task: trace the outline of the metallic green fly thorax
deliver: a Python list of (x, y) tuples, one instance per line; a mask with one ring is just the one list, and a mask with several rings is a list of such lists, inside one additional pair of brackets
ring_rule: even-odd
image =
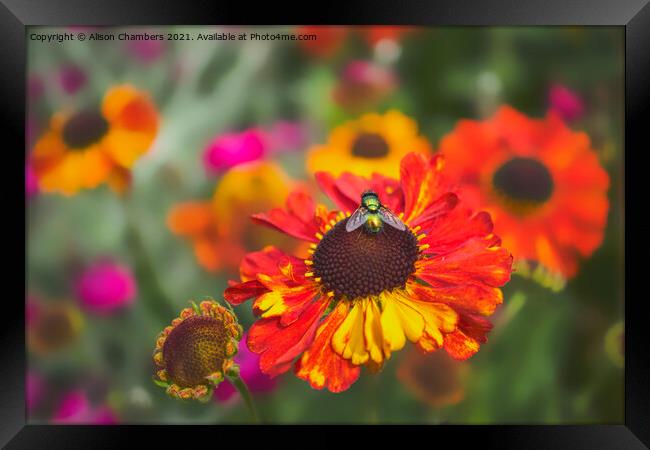
[(346, 230), (350, 232), (362, 226), (371, 234), (379, 233), (383, 228), (384, 222), (401, 231), (406, 230), (406, 225), (386, 207), (381, 202), (377, 194), (373, 191), (369, 191), (362, 192), (361, 199), (361, 203), (358, 209), (351, 214), (346, 224)]
[(365, 193), (362, 198), (362, 205), (367, 208), (371, 212), (377, 212), (381, 205), (379, 199), (376, 194), (372, 193)]

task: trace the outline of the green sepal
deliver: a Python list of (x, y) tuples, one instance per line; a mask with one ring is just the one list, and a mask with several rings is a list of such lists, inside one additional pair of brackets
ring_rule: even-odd
[(226, 376), (229, 380), (236, 379), (240, 377), (240, 368), (238, 364), (233, 364), (226, 372)]
[(166, 389), (167, 388), (168, 388), (170, 384), (168, 382), (162, 381), (152, 377), (152, 381), (157, 385)]

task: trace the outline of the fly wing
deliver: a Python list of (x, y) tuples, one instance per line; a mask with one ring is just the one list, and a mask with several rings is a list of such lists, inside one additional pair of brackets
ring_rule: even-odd
[(346, 232), (350, 232), (358, 228), (366, 222), (367, 214), (367, 209), (363, 207), (360, 207), (350, 216), (346, 224)]
[(381, 217), (383, 222), (403, 232), (406, 228), (406, 225), (396, 215), (386, 208), (382, 206), (380, 209), (379, 213)]

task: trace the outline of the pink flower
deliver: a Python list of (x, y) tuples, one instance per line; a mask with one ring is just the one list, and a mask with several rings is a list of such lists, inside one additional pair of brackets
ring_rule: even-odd
[[(248, 387), (252, 394), (272, 391), (276, 385), (276, 380), (269, 377), (261, 372), (259, 368), (259, 355), (254, 353), (249, 350), (246, 344), (247, 338), (246, 332), (239, 343), (239, 350), (234, 360), (240, 367), (240, 375)], [(237, 394), (236, 390), (229, 381), (225, 380), (214, 390), (214, 398), (221, 402), (225, 402), (231, 399), (233, 395)]]
[(90, 402), (85, 393), (81, 391), (73, 391), (68, 393), (64, 396), (57, 409), (52, 420), (53, 423), (84, 424), (107, 425), (118, 424), (117, 418), (113, 411), (107, 406), (94, 407)]
[(30, 164), (26, 164), (25, 171), (25, 185), (26, 197), (30, 198), (38, 193), (38, 182), (35, 174)]
[(346, 66), (341, 74), (339, 81), (333, 93), (333, 97), (336, 103), (346, 109), (357, 112), (372, 107), (392, 93), (397, 85), (397, 79), (393, 71), (386, 67), (372, 62), (361, 60), (356, 60), (351, 62)]
[(58, 75), (59, 77), (59, 82), (63, 90), (68, 94), (74, 94), (86, 84), (87, 80), (86, 74), (80, 67), (73, 65), (68, 65), (61, 68)]
[(270, 153), (281, 153), (291, 151), (297, 151), (305, 148), (309, 141), (310, 130), (308, 126), (304, 123), (296, 121), (290, 121), (282, 120), (275, 123), (269, 128), (267, 133), (269, 140)]
[(32, 372), (28, 372), (26, 380), (26, 405), (28, 414), (36, 408), (41, 400), (43, 395), (44, 389), (44, 383), (41, 377)]
[(559, 84), (555, 84), (549, 89), (548, 96), (549, 108), (559, 114), (561, 118), (568, 122), (571, 122), (580, 118), (584, 113), (584, 104), (579, 95), (565, 86)]
[(141, 62), (147, 64), (155, 61), (162, 55), (165, 50), (163, 40), (131, 40), (126, 43), (127, 49), (131, 55)]
[(33, 74), (28, 77), (27, 83), (27, 96), (30, 101), (35, 101), (39, 100), (45, 91), (45, 86), (43, 81), (40, 76)]
[(100, 261), (85, 270), (76, 283), (76, 292), (82, 304), (87, 310), (100, 314), (106, 314), (132, 303), (136, 293), (136, 283), (133, 274), (129, 268), (110, 261)]
[(34, 296), (28, 295), (26, 302), (26, 309), (25, 313), (26, 323), (28, 326), (33, 323), (37, 316), (38, 312), (38, 305), (39, 301)]
[(239, 133), (227, 133), (216, 137), (210, 142), (204, 152), (203, 157), (204, 166), (209, 174), (220, 174), (226, 170), (243, 163), (258, 160), (263, 158), (267, 151), (267, 138), (261, 130), (253, 129), (249, 129)]

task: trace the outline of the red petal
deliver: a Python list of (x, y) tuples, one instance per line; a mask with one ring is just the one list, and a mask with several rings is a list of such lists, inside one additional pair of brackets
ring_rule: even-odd
[(252, 280), (228, 287), (224, 292), (224, 297), (230, 304), (237, 305), (252, 298), (257, 297), (269, 291), (263, 284), (256, 280)]
[(254, 223), (269, 227), (293, 237), (310, 242), (319, 242), (315, 235), (318, 229), (314, 224), (306, 224), (296, 217), (279, 208), (275, 208), (266, 213), (262, 213), (251, 216)]
[(457, 207), (448, 214), (443, 216), (438, 216), (427, 223), (427, 230), (431, 230), (422, 241), (423, 244), (429, 244), (428, 254), (440, 254), (447, 253), (456, 249), (471, 238), (486, 236), (492, 232), (493, 226), (490, 216), (487, 212), (480, 212), (475, 214), (467, 208)]
[(288, 195), (286, 202), (286, 207), (288, 212), (302, 222), (307, 224), (313, 221), (316, 206), (311, 196), (306, 192), (302, 190), (295, 190)]
[(445, 220), (447, 214), (455, 208), (459, 201), (457, 196), (453, 193), (449, 192), (449, 193), (444, 194), (439, 198), (431, 203), (422, 213), (410, 221), (411, 226), (420, 226), (424, 229), (434, 229), (436, 236), (439, 232), (436, 227), (438, 222)]
[(311, 242), (319, 242), (315, 235), (320, 230), (316, 216), (316, 207), (311, 196), (302, 190), (294, 190), (288, 197), (286, 203), (286, 210), (281, 208), (275, 208), (266, 213), (254, 214), (252, 217), (253, 222), (272, 228), (296, 238)]
[(263, 319), (254, 323), (249, 332), (247, 341), (249, 349), (254, 352), (260, 354), (260, 368), (262, 372), (270, 376), (276, 376), (288, 370), (291, 366), (293, 359), (304, 351), (312, 344), (319, 319), (329, 303), (321, 300), (311, 303), (303, 312), (298, 319), (286, 327), (281, 325), (279, 318)]
[(330, 174), (325, 172), (319, 172), (315, 174), (318, 183), (322, 191), (334, 202), (338, 209), (351, 212), (357, 209), (360, 203), (361, 194), (365, 191), (371, 189), (377, 193), (382, 203), (392, 211), (399, 214), (403, 209), (403, 195), (399, 181), (389, 178), (377, 173), (373, 173), (371, 178), (369, 179), (346, 172), (335, 178)]
[[(286, 278), (283, 269), (289, 263), (295, 267), (304, 266), (304, 261), (288, 254), (272, 246), (269, 246), (260, 251), (248, 253), (242, 260), (240, 268), (240, 274), (242, 281), (247, 281), (256, 279), (258, 274), (262, 273), (274, 278), (281, 277)], [(298, 275), (301, 271), (295, 271)]]
[(370, 188), (370, 184), (364, 182), (362, 177), (359, 177), (346, 173), (337, 178), (327, 172), (317, 172), (315, 176), (321, 190), (333, 201), (337, 208), (343, 211), (354, 211), (359, 205), (360, 195), (363, 190)]
[(333, 335), (347, 315), (348, 307), (345, 302), (340, 302), (336, 309), (323, 321), (317, 332), (316, 338), (313, 344), (296, 363), (295, 370), (297, 376), (309, 382), (313, 389), (321, 389), (325, 387), (332, 392), (341, 392), (346, 390), (358, 379), (360, 372), (360, 367), (341, 357), (331, 347), (331, 340)]

